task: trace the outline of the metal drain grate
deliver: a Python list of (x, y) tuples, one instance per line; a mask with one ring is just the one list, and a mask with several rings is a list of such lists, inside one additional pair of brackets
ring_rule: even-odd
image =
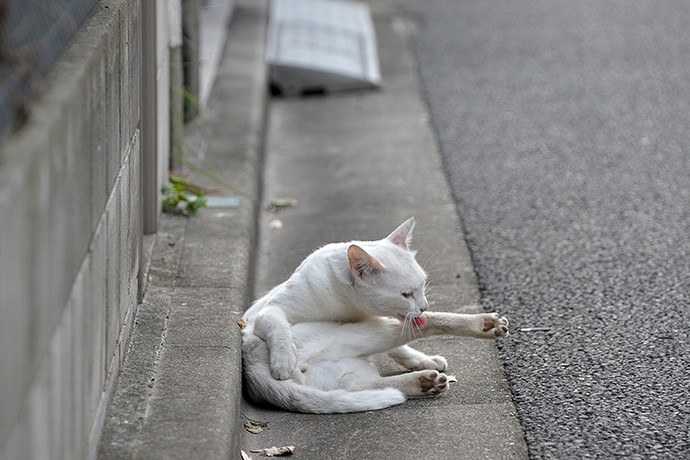
[(281, 94), (292, 95), (315, 91), (332, 91), (361, 88), (371, 88), (379, 86), (381, 82), (375, 34), (369, 7), (364, 3), (348, 0), (273, 0), (271, 5), (266, 54), (268, 60), (271, 83)]

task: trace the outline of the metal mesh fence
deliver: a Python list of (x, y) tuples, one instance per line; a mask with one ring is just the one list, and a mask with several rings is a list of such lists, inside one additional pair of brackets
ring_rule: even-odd
[(41, 91), (46, 75), (61, 55), (71, 38), (99, 0), (0, 0), (0, 136), (5, 135), (10, 129), (19, 127), (26, 119), (30, 111), (32, 102)]

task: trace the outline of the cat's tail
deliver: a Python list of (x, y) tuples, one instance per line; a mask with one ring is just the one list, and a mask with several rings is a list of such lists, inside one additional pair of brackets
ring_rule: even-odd
[(249, 382), (249, 392), (254, 400), (265, 401), (282, 408), (296, 412), (325, 414), (330, 413), (345, 413), (378, 410), (402, 403), (407, 399), (401, 391), (393, 388), (372, 389), (353, 391), (338, 389), (327, 391), (311, 387), (289, 380), (280, 381), (271, 379), (263, 382), (257, 386)]
[[(406, 399), (401, 391), (393, 388), (372, 389), (356, 391), (339, 390), (323, 391), (299, 385), (295, 385), (300, 388), (292, 394), (298, 398), (292, 399), (295, 411), (317, 413), (340, 413), (359, 412), (382, 409), (403, 403)], [(303, 392), (305, 388), (309, 391)]]

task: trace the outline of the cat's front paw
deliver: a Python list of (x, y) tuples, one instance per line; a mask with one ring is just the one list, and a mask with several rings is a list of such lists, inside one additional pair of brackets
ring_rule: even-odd
[(508, 319), (502, 316), (497, 313), (491, 313), (482, 315), (483, 323), (482, 332), (487, 335), (487, 338), (495, 337), (496, 338), (504, 337), (508, 335)]
[(292, 348), (288, 348), (272, 351), (270, 361), (271, 375), (278, 380), (287, 380), (296, 368), (297, 362), (296, 354), (293, 346)]

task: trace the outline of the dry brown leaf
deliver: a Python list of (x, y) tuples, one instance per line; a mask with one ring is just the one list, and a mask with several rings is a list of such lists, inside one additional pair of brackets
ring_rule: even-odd
[(293, 198), (277, 198), (275, 199), (271, 199), (266, 207), (267, 212), (275, 213), (279, 211), (287, 208), (294, 207), (298, 205), (298, 201)]
[(244, 329), (246, 326), (246, 322), (242, 319), (238, 319), (236, 322), (240, 329)]
[(287, 446), (277, 447), (273, 447), (260, 449), (253, 449), (249, 452), (255, 453), (259, 453), (267, 457), (284, 456), (288, 456), (293, 454), (296, 446)]
[(256, 421), (247, 419), (244, 423), (244, 426), (246, 430), (254, 434), (258, 434), (268, 427), (268, 423), (264, 421)]

